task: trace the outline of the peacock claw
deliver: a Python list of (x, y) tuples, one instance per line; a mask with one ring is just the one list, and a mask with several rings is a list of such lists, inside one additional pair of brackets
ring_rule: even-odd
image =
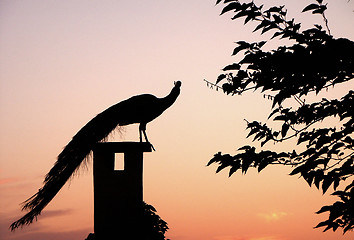
[(155, 151), (156, 151), (153, 145), (149, 142), (150, 145), (154, 152)]

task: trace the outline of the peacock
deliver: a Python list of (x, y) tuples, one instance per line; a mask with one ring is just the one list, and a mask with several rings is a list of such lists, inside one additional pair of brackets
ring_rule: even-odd
[(34, 195), (22, 203), (22, 210), (30, 211), (23, 217), (11, 224), (10, 228), (12, 232), (19, 227), (31, 224), (40, 215), (42, 211), (56, 195), (64, 185), (83, 164), (89, 155), (96, 143), (104, 141), (113, 130), (122, 126), (137, 123), (139, 124), (139, 134), (140, 142), (142, 142), (144, 137), (146, 142), (150, 143), (146, 133), (146, 125), (160, 115), (175, 102), (180, 93), (181, 81), (176, 81), (171, 91), (166, 97), (160, 98), (150, 94), (146, 94), (138, 95), (122, 101), (112, 106), (100, 113), (81, 128), (58, 156), (57, 160), (52, 168), (46, 175), (43, 183), (43, 187), (38, 190)]

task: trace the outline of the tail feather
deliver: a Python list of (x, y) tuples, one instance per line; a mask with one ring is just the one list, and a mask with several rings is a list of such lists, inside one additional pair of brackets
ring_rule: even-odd
[(57, 161), (45, 177), (43, 184), (45, 185), (38, 190), (39, 191), (23, 203), (22, 210), (28, 210), (28, 213), (18, 220), (11, 224), (10, 228), (13, 232), (16, 228), (31, 224), (48, 204), (56, 195), (70, 178), (80, 167), (89, 154), (96, 143), (105, 140), (108, 136), (120, 123), (119, 118), (120, 106), (119, 103), (99, 114), (84, 126), (73, 138), (58, 156)]

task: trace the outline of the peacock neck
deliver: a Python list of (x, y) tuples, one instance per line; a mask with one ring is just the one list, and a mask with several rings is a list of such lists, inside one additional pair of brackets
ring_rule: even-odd
[(171, 91), (166, 97), (162, 98), (161, 99), (163, 110), (164, 110), (171, 106), (176, 100), (180, 93), (180, 88), (176, 86), (171, 90)]

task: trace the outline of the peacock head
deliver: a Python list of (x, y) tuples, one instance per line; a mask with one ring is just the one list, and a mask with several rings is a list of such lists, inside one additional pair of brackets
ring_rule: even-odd
[(174, 83), (175, 87), (180, 88), (181, 86), (181, 81), (175, 81)]

